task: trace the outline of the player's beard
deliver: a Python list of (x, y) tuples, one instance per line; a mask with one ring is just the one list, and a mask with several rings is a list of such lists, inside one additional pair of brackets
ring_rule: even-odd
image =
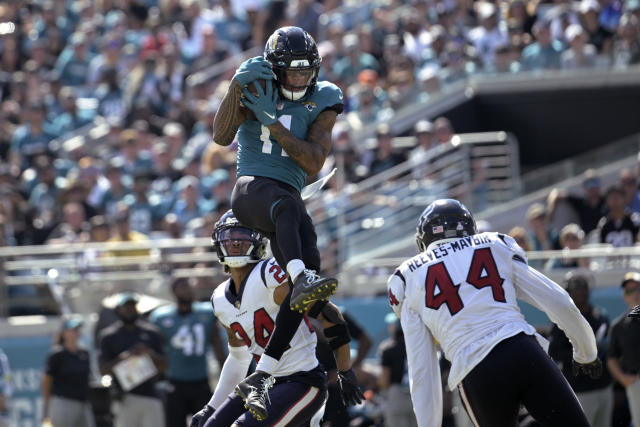
[(193, 297), (176, 297), (178, 305), (190, 306), (193, 302)]
[(139, 315), (138, 313), (134, 313), (136, 314), (129, 315), (125, 315), (121, 314), (120, 317), (120, 318), (124, 324), (128, 325), (132, 325), (138, 319)]

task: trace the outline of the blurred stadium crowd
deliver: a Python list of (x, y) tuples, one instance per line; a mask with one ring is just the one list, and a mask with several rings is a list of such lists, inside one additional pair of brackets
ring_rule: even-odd
[[(145, 239), (150, 236), (208, 236), (219, 214), (226, 211), (235, 173), (235, 152), (210, 144), (212, 121), (239, 54), (252, 48), (259, 55), (266, 39), (276, 28), (289, 24), (301, 26), (316, 37), (323, 60), (320, 78), (336, 82), (345, 94), (345, 113), (334, 130), (335, 152), (348, 153), (345, 173), (349, 182), (357, 182), (449, 140), (455, 131), (445, 117), (416, 125), (419, 147), (395, 151), (382, 141), (389, 130), (379, 129), (377, 147), (370, 150), (350, 138), (355, 131), (392, 117), (394, 112), (408, 105), (425, 101), (450, 85), (474, 75), (543, 70), (626, 66), (640, 62), (640, 2), (613, 0), (547, 3), (517, 0), (492, 2), (456, 1), (395, 1), (351, 2), (347, 1), (185, 0), (56, 0), (26, 1), (12, 0), (0, 3), (0, 147), (0, 246), (61, 242)], [(91, 144), (90, 134), (98, 132), (98, 123), (107, 124), (102, 144)], [(229, 59), (231, 63), (220, 73), (205, 73)]]

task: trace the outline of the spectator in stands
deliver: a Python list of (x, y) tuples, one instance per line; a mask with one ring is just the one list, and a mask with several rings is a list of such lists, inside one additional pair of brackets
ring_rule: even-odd
[(111, 375), (120, 393), (119, 398), (114, 403), (115, 427), (141, 427), (152, 426), (165, 427), (165, 419), (163, 405), (156, 388), (159, 375), (167, 369), (167, 359), (163, 335), (153, 324), (141, 319), (137, 307), (138, 297), (132, 293), (126, 292), (119, 295), (115, 310), (119, 320), (101, 331), (99, 340), (99, 367), (102, 375)]
[(86, 242), (88, 238), (86, 232), (87, 230), (85, 212), (83, 207), (80, 203), (74, 202), (68, 202), (63, 207), (63, 221), (55, 227), (49, 235), (47, 242), (49, 244), (61, 244)]
[[(111, 243), (122, 242), (142, 242), (148, 240), (148, 237), (144, 234), (131, 229), (130, 220), (130, 208), (125, 202), (120, 202), (115, 206), (115, 211), (112, 217), (113, 219), (110, 236), (111, 236), (107, 241)], [(148, 255), (149, 251), (146, 249), (135, 249), (119, 250), (111, 249), (111, 254), (115, 256), (141, 256)]]
[(414, 127), (414, 131), (417, 141), (416, 147), (409, 152), (409, 159), (413, 165), (412, 174), (415, 179), (425, 179), (428, 175), (428, 166), (426, 163), (429, 157), (429, 152), (434, 148), (436, 143), (434, 135), (434, 126), (429, 120), (419, 120)]
[(436, 139), (439, 144), (449, 143), (455, 132), (453, 126), (450, 120), (444, 116), (440, 116), (435, 119), (434, 124), (434, 130)]
[(589, 43), (593, 45), (597, 50), (598, 54), (602, 54), (605, 55), (609, 53), (611, 46), (613, 34), (602, 26), (599, 21), (600, 5), (597, 0), (581, 0), (579, 7), (580, 19), (582, 26), (587, 34)]
[(514, 239), (522, 249), (526, 252), (532, 251), (533, 249), (529, 236), (526, 230), (522, 227), (516, 226), (509, 231), (508, 235), (514, 238)]
[(11, 372), (9, 362), (7, 357), (0, 347), (0, 427), (9, 427), (9, 414), (8, 410), (9, 404), (9, 400), (12, 394), (11, 379)]
[(563, 69), (593, 68), (596, 63), (596, 57), (597, 53), (596, 48), (592, 45), (587, 43), (587, 38), (584, 30), (579, 24), (571, 24), (565, 31), (565, 39), (569, 45), (569, 48), (562, 53), (561, 62)]
[(91, 407), (88, 401), (90, 376), (91, 372), (89, 352), (79, 345), (80, 330), (83, 322), (77, 317), (70, 317), (63, 320), (61, 330), (53, 348), (47, 357), (45, 365), (45, 371), (42, 378), (43, 415), (44, 421), (56, 426), (83, 427), (90, 427), (95, 426)]
[(526, 218), (530, 227), (530, 239), (532, 243), (532, 250), (549, 250), (560, 249), (558, 241), (557, 233), (549, 227), (547, 213), (545, 207), (540, 203), (533, 203), (528, 209), (526, 213)]
[(47, 132), (54, 137), (64, 137), (68, 134), (92, 122), (94, 117), (92, 110), (79, 110), (77, 103), (77, 96), (73, 88), (69, 86), (65, 86), (60, 90), (59, 95), (60, 103), (64, 110), (58, 115), (46, 126)]
[[(629, 13), (625, 13), (620, 20), (619, 26), (612, 43), (611, 55), (612, 66), (616, 68), (625, 68), (631, 65), (640, 63), (640, 26), (638, 16)], [(640, 10), (640, 2), (635, 1), (638, 5), (638, 10)]]
[(211, 66), (219, 63), (226, 59), (230, 58), (231, 54), (226, 46), (219, 40), (218, 35), (215, 29), (212, 25), (204, 25), (201, 31), (203, 41), (202, 52), (193, 62), (190, 68), (191, 72), (201, 71)]
[(42, 103), (34, 101), (26, 107), (24, 115), (24, 124), (16, 128), (13, 134), (9, 151), (10, 159), (11, 164), (24, 170), (35, 155), (48, 152), (48, 144), (52, 137), (46, 133), (44, 127), (45, 111), (45, 107)]
[(188, 175), (183, 177), (178, 181), (177, 186), (179, 194), (172, 211), (179, 219), (183, 226), (193, 219), (200, 217), (213, 210), (214, 204), (209, 200), (204, 199), (200, 195), (200, 181), (194, 176)]
[[(640, 322), (627, 316), (628, 310), (614, 321), (611, 327), (609, 345), (607, 353), (607, 365), (612, 376), (617, 381), (625, 388), (633, 425), (640, 425)], [(629, 310), (640, 303), (640, 274), (636, 272), (630, 272), (625, 275), (621, 285), (623, 292), (623, 298)]]
[(385, 426), (390, 427), (396, 425), (412, 427), (417, 425), (411, 402), (411, 397), (406, 376), (407, 364), (407, 357), (404, 342), (404, 337), (400, 322), (394, 313), (388, 313), (385, 317), (390, 337), (381, 343), (378, 348), (381, 362), (382, 370), (379, 380), (379, 389), (386, 393), (385, 414)]
[(497, 48), (508, 43), (508, 37), (506, 25), (499, 25), (499, 11), (495, 4), (487, 2), (475, 2), (477, 15), (481, 24), (470, 31), (468, 36), (475, 48), (484, 69), (492, 69), (494, 66), (494, 54)]
[(627, 208), (632, 212), (640, 213), (640, 189), (639, 191), (636, 175), (629, 168), (625, 168), (620, 171), (619, 180), (621, 186), (624, 191), (624, 197)]
[(601, 192), (601, 181), (592, 168), (584, 172), (582, 186), (584, 194), (581, 196), (567, 194), (566, 191), (554, 188), (550, 193), (547, 199), (547, 204), (550, 217), (555, 213), (558, 201), (565, 201), (569, 203), (580, 219), (580, 226), (587, 234), (596, 229), (598, 222), (606, 213), (606, 208), (604, 198)]
[[(570, 253), (571, 250), (580, 249), (584, 240), (585, 233), (576, 223), (570, 223), (562, 228), (559, 234), (559, 241), (561, 248)], [(589, 258), (563, 258), (551, 258), (544, 269), (567, 268), (589, 268)]]
[(99, 207), (107, 216), (112, 216), (115, 212), (116, 206), (119, 202), (123, 201), (126, 195), (130, 194), (130, 189), (126, 187), (124, 183), (122, 170), (123, 166), (123, 162), (122, 158), (114, 157), (109, 162), (105, 172), (105, 176), (108, 181), (109, 187), (103, 194)]
[(550, 27), (551, 23), (548, 19), (538, 19), (533, 27), (533, 34), (536, 41), (525, 48), (522, 53), (522, 66), (525, 71), (532, 71), (554, 69), (561, 69), (561, 55), (563, 47), (561, 42), (552, 38)]
[(374, 151), (373, 158), (369, 167), (369, 172), (368, 176), (373, 176), (393, 167), (405, 161), (406, 157), (403, 153), (395, 151), (393, 145), (393, 136), (388, 125), (384, 124), (378, 125), (376, 136), (377, 140), (377, 146)]
[(623, 188), (618, 185), (613, 185), (606, 190), (605, 197), (606, 205), (608, 209), (608, 213), (598, 222), (598, 231), (601, 243), (608, 243), (616, 247), (624, 247), (633, 246), (637, 240), (638, 233), (640, 230), (640, 218), (637, 213), (632, 213), (628, 211), (625, 202), (625, 193)]
[[(597, 380), (585, 375), (575, 375), (572, 366), (573, 353), (571, 344), (563, 331), (554, 324), (550, 333), (549, 355), (559, 364), (564, 375), (575, 392), (592, 427), (610, 427), (613, 407), (613, 393), (611, 385), (611, 377), (607, 369), (603, 369), (603, 375)], [(590, 298), (589, 280), (585, 275), (570, 273), (565, 283), (566, 289), (583, 316), (587, 321), (595, 334), (599, 359), (605, 363), (608, 339), (609, 320), (605, 311), (601, 308), (591, 305)]]
[(68, 48), (66, 48), (58, 58), (55, 66), (55, 70), (60, 77), (63, 85), (72, 86), (81, 86), (87, 83), (89, 74), (89, 54), (85, 35), (81, 32), (75, 32), (70, 38)]
[(133, 173), (133, 192), (125, 197), (123, 201), (127, 204), (130, 210), (130, 223), (132, 230), (147, 235), (149, 235), (164, 214), (164, 209), (157, 197), (149, 197), (150, 180), (149, 171), (144, 169), (140, 169)]

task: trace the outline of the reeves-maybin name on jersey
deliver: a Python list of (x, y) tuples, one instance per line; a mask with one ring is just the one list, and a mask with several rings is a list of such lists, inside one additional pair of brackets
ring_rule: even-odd
[[(514, 262), (526, 263), (526, 255), (511, 237), (496, 233), (483, 233), (453, 240), (420, 253), (404, 262), (389, 280), (389, 295), (392, 307), (399, 317), (403, 301), (420, 315), (452, 365), (448, 383), (451, 390), (480, 362), (496, 344), (508, 337), (524, 332), (531, 335), (535, 334), (535, 329), (526, 322), (517, 305), (515, 288), (512, 279), (511, 269)], [(473, 336), (469, 335), (469, 324), (480, 325), (475, 327)], [(426, 273), (430, 267), (429, 282)]]
[[(211, 302), (216, 316), (220, 322), (235, 333), (236, 337), (244, 341), (254, 356), (261, 356), (275, 327), (275, 319), (280, 307), (274, 301), (274, 290), (287, 280), (287, 275), (276, 262), (274, 258), (259, 261), (241, 286), (238, 295), (231, 289), (233, 285), (231, 279), (226, 280), (215, 289), (211, 298)], [(305, 316), (305, 321), (301, 322), (287, 349), (282, 356), (276, 368), (272, 374), (276, 377), (281, 377), (314, 369), (318, 364), (315, 354), (317, 338), (313, 328)]]
[[(306, 173), (291, 159), (274, 138), (270, 134), (269, 129), (256, 120), (245, 120), (240, 126), (237, 133), (238, 144), (237, 163), (237, 176), (261, 176), (275, 179), (286, 183), (301, 191), (306, 182)], [(310, 126), (321, 112), (329, 108), (341, 113), (344, 101), (341, 90), (335, 84), (325, 81), (319, 81), (311, 95), (300, 101), (279, 100), (277, 111), (278, 120), (297, 138), (305, 140)]]

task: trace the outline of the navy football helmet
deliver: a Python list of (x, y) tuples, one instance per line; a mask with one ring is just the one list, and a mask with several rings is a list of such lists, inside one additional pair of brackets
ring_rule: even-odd
[(418, 246), (421, 251), (425, 251), (430, 244), (436, 241), (444, 239), (469, 236), (477, 233), (476, 224), (470, 212), (463, 204), (456, 200), (452, 199), (439, 199), (427, 206), (421, 215), (419, 221), (416, 231), (416, 241)]
[[(257, 263), (264, 257), (266, 250), (268, 239), (259, 232), (244, 226), (237, 220), (232, 210), (228, 210), (217, 222), (211, 237), (213, 246), (216, 251), (220, 263), (228, 267), (233, 268), (242, 267), (250, 263)], [(236, 254), (230, 255), (230, 251), (234, 249), (234, 245), (240, 245), (241, 250)]]
[(289, 26), (277, 29), (269, 38), (265, 46), (264, 55), (265, 59), (271, 63), (275, 76), (275, 84), (283, 98), (293, 101), (297, 101), (312, 93), (317, 81), (321, 60), (315, 41), (307, 32), (298, 27)]

